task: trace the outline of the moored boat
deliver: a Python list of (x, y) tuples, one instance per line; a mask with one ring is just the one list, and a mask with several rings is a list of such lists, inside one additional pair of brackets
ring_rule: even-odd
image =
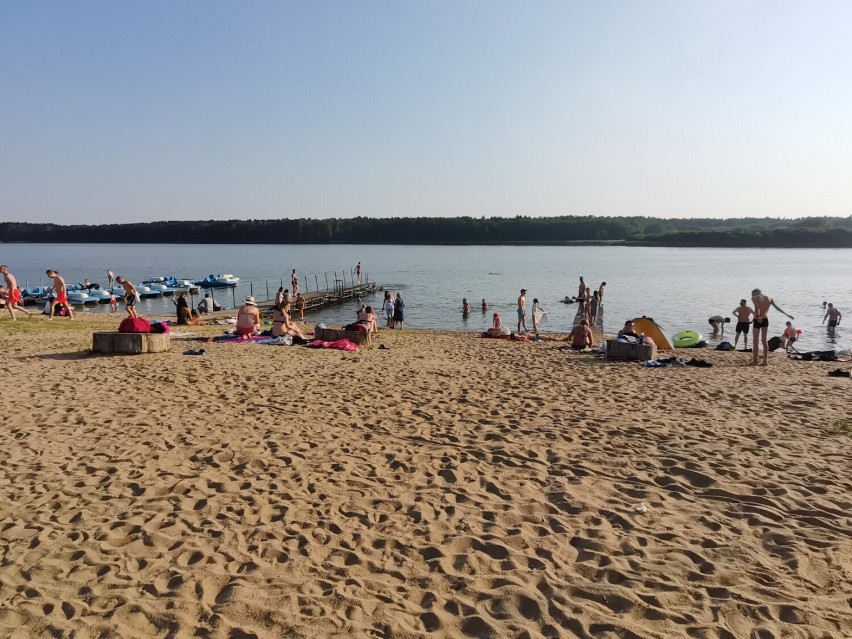
[(235, 287), (241, 279), (231, 274), (220, 274), (218, 275), (210, 274), (206, 278), (193, 282), (203, 288), (220, 288)]

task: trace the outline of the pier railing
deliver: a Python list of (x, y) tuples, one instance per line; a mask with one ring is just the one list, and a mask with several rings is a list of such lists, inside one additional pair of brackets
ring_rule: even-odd
[[(349, 271), (343, 270), (302, 276), (298, 278), (300, 292), (305, 296), (307, 309), (324, 305), (332, 301), (347, 299), (368, 290), (372, 284), (368, 273), (363, 271), (359, 280), (354, 270)], [(244, 297), (253, 296), (258, 303), (274, 301), (279, 288), (287, 289), (291, 295), (295, 296), (290, 276), (254, 281), (240, 281), (236, 286), (218, 288), (200, 289), (199, 293), (190, 294), (190, 303), (193, 308), (209, 292), (215, 303), (223, 309), (231, 309), (241, 306)]]

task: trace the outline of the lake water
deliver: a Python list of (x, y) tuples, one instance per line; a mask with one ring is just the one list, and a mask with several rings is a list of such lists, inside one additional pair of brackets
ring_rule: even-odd
[[(137, 283), (151, 276), (174, 274), (181, 278), (199, 279), (210, 273), (232, 273), (242, 279), (234, 297), (238, 300), (251, 292), (260, 299), (274, 294), (282, 280), (288, 289), (291, 269), (296, 268), (304, 289), (323, 289), (337, 277), (349, 282), (358, 260), (371, 281), (404, 297), (406, 304), (406, 328), (482, 331), (496, 310), (508, 325), (514, 322), (518, 290), (526, 287), (528, 307), (538, 297), (550, 320), (542, 329), (565, 331), (570, 327), (577, 306), (559, 303), (567, 295), (576, 296), (580, 274), (593, 289), (606, 280), (604, 325), (607, 332), (617, 332), (626, 317), (651, 316), (670, 334), (689, 329), (709, 334), (708, 316), (727, 315), (757, 286), (775, 299), (779, 306), (796, 318), (794, 324), (804, 331), (800, 346), (805, 349), (848, 348), (852, 342), (843, 321), (834, 338), (828, 338), (823, 322), (823, 301), (829, 301), (852, 317), (852, 249), (703, 249), (605, 246), (558, 247), (476, 246), (285, 245), (206, 245), (0, 244), (0, 262), (8, 264), (22, 286), (46, 283), (45, 269), (57, 268), (71, 285), (86, 278), (105, 285), (107, 268)], [(354, 319), (356, 300), (306, 315), (308, 322), (344, 323)], [(174, 307), (168, 297), (141, 302), (141, 312), (173, 316)], [(786, 318), (773, 311), (769, 335), (781, 333)], [(462, 298), (467, 298), (475, 310), (466, 321), (461, 314)], [(379, 308), (383, 296), (379, 293), (362, 300)], [(487, 316), (479, 311), (483, 297), (490, 306)], [(107, 312), (103, 305), (84, 309), (88, 313)], [(231, 292), (219, 292), (219, 299), (230, 304)], [(733, 323), (726, 328), (726, 337), (733, 341)]]

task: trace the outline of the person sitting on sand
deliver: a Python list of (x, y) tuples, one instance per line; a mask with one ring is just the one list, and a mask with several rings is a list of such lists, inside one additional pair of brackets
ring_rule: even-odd
[(272, 321), (272, 325), (271, 336), (278, 337), (285, 335), (289, 335), (305, 339), (303, 334), (297, 325), (291, 322), (289, 313), (291, 305), (286, 302), (276, 307), (273, 312)]
[(594, 340), (593, 334), (586, 319), (582, 319), (579, 325), (575, 326), (566, 338), (572, 348), (579, 350), (592, 347)]
[(261, 323), (260, 316), (255, 300), (251, 295), (243, 300), (244, 304), (239, 309), (237, 318), (236, 331), (237, 335), (242, 338), (247, 338), (259, 329)]
[(177, 319), (177, 325), (184, 325), (189, 324), (192, 319), (192, 315), (184, 293), (179, 293), (177, 300), (172, 300), (176, 307)]

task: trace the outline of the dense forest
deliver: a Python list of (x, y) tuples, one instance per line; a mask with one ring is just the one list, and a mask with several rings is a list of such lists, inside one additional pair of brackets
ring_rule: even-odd
[(432, 218), (391, 218), (299, 219), (203, 221), (183, 221), (98, 225), (66, 225), (10, 222), (0, 223), (0, 242), (117, 243), (248, 243), (433, 244), (527, 244), (616, 243), (669, 246), (801, 247), (852, 247), (852, 216), (844, 218), (813, 217), (787, 220), (778, 218), (668, 219), (645, 217), (602, 217), (588, 216), (536, 217), (517, 216), (513, 218), (482, 217)]

